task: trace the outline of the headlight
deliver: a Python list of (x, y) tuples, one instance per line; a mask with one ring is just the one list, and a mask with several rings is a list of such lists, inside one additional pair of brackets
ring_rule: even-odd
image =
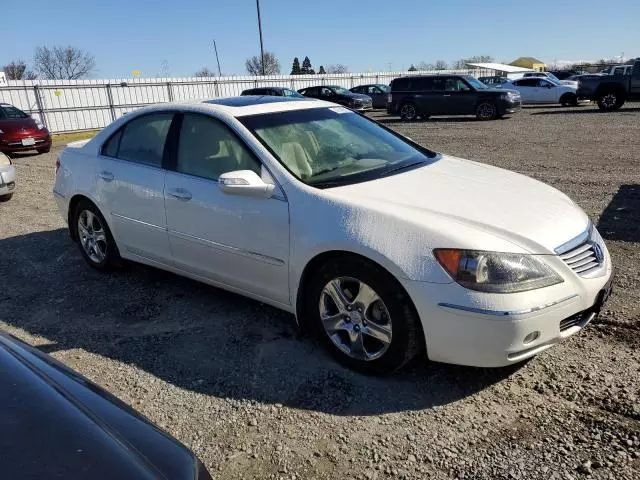
[(3, 134), (4, 133), (0, 128), (0, 134)]
[(11, 161), (10, 158), (1, 152), (0, 153), (0, 166), (11, 165)]
[(563, 282), (562, 278), (537, 256), (532, 255), (453, 249), (435, 249), (433, 253), (441, 265), (458, 284), (469, 289), (492, 293), (510, 293), (526, 291), (545, 287)]

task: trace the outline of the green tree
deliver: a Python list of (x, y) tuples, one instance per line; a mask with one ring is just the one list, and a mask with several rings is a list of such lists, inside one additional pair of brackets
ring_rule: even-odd
[(326, 72), (323, 66), (321, 65), (318, 71), (318, 74), (326, 74)]
[(293, 63), (291, 73), (290, 75), (299, 75), (302, 73), (301, 70), (300, 63), (298, 57), (296, 57), (293, 59)]
[(302, 64), (301, 73), (304, 74), (315, 74), (315, 70), (313, 70), (310, 60), (308, 56), (305, 56), (305, 57)]
[(417, 68), (412, 64), (411, 64), (408, 70), (409, 71), (417, 71)]

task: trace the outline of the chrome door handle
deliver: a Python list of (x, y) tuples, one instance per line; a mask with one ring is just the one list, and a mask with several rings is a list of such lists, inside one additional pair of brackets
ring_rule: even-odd
[(106, 171), (102, 171), (99, 173), (99, 177), (103, 180), (107, 182), (110, 182), (114, 180), (114, 175), (110, 172)]
[(450, 97), (452, 95), (448, 94), (446, 94), (442, 96), (446, 97)]
[(185, 190), (181, 188), (177, 189), (170, 190), (166, 193), (171, 196), (179, 200), (184, 201), (188, 201), (192, 199), (192, 194), (186, 190)]

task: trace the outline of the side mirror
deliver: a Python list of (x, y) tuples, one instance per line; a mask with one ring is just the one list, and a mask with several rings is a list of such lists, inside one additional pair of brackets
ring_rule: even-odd
[(228, 194), (242, 195), (247, 196), (265, 198), (269, 198), (273, 195), (275, 188), (274, 184), (266, 184), (258, 174), (251, 170), (239, 170), (222, 174), (217, 181), (221, 190)]

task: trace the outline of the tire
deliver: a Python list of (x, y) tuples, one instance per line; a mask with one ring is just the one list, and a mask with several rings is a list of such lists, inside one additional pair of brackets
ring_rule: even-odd
[(100, 271), (109, 271), (120, 266), (122, 261), (116, 244), (111, 233), (107, 223), (97, 207), (91, 202), (87, 200), (81, 200), (76, 207), (73, 218), (73, 228), (76, 229), (78, 246), (83, 257), (88, 264), (93, 268)]
[(476, 112), (476, 117), (478, 120), (485, 121), (492, 120), (497, 118), (497, 109), (496, 105), (490, 102), (483, 102), (478, 105)]
[[(362, 258), (345, 256), (329, 260), (310, 276), (303, 293), (302, 312), (311, 330), (338, 361), (348, 367), (367, 374), (384, 375), (400, 369), (419, 353), (425, 344), (418, 316), (410, 299), (398, 281), (382, 268)], [(346, 302), (340, 308), (335, 300), (335, 291), (342, 292), (341, 299)], [(373, 335), (386, 340), (380, 340)]]
[(400, 110), (400, 116), (403, 121), (413, 121), (417, 119), (418, 115), (417, 109), (414, 103), (408, 102), (401, 105)]
[(624, 104), (625, 100), (624, 95), (620, 92), (616, 90), (606, 90), (599, 93), (598, 94), (596, 99), (598, 106), (601, 111), (613, 111), (618, 109)]
[(572, 93), (565, 93), (560, 99), (560, 101), (561, 105), (566, 106), (577, 106), (578, 104), (578, 99), (576, 95)]
[(37, 149), (38, 154), (48, 153), (50, 152), (51, 148), (52, 147), (48, 147), (44, 148)]
[(4, 202), (8, 201), (12, 198), (13, 194), (14, 193), (9, 193), (11, 194), (0, 195), (0, 202)]

